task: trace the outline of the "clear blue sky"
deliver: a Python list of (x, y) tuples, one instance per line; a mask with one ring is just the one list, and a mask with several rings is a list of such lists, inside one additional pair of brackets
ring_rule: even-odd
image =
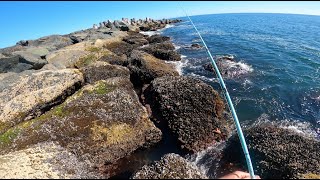
[[(24, 39), (35, 39), (44, 36), (54, 34), (66, 34), (75, 31), (92, 27), (92, 24), (101, 22), (108, 19), (112, 20), (119, 19), (123, 17), (132, 18), (141, 18), (150, 17), (155, 19), (177, 17), (185, 16), (183, 12), (178, 5), (178, 1), (173, 2), (167, 1), (105, 1), (86, 2), (82, 1), (58, 2), (51, 1), (43, 2), (25, 2), (21, 1), (17, 2), (6, 2), (2, 1), (0, 4), (0, 20), (1, 24), (0, 33), (0, 48), (14, 45), (18, 41)], [(300, 14), (320, 15), (320, 2), (312, 2), (294, 1), (290, 2), (262, 1), (255, 2), (243, 1), (217, 1), (189, 1), (180, 3), (187, 11), (191, 15), (226, 13), (253, 12), (287, 13)]]

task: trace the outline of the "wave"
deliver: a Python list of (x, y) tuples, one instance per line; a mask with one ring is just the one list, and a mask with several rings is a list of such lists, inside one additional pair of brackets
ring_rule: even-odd
[(183, 68), (187, 66), (188, 66), (189, 60), (185, 58), (187, 57), (182, 55), (181, 56), (182, 60), (180, 61), (165, 61), (165, 63), (172, 64), (174, 65), (179, 74), (179, 75), (183, 75)]
[(208, 77), (193, 73), (192, 71), (191, 73), (187, 74), (189, 75), (196, 78), (200, 79), (204, 81), (214, 82), (218, 82), (219, 81), (215, 78), (208, 78)]
[[(228, 65), (228, 66), (232, 68), (233, 67), (239, 69), (245, 73), (249, 72), (253, 72), (253, 70), (252, 66), (245, 63), (241, 61), (237, 62), (227, 60), (225, 61)], [(238, 68), (239, 67), (241, 68)]]
[(319, 135), (312, 124), (308, 122), (303, 122), (296, 120), (285, 119), (274, 121), (271, 120), (269, 115), (268, 115), (264, 113), (251, 125), (252, 127), (261, 125), (266, 124), (271, 124), (278, 127), (286, 129), (289, 129), (306, 137), (312, 137), (310, 138), (320, 139)]
[(160, 34), (160, 32), (158, 31), (144, 31), (140, 32), (141, 34), (150, 36), (158, 34)]
[(156, 30), (157, 31), (145, 31), (139, 32), (142, 34), (150, 36), (158, 34), (161, 34), (163, 30), (174, 27), (175, 25), (170, 24), (166, 24), (166, 26), (164, 28)]

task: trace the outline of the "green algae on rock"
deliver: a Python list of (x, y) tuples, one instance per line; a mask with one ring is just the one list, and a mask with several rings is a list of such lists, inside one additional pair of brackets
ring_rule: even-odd
[[(5, 141), (0, 141), (0, 154), (23, 149), (33, 144), (36, 144), (41, 142), (56, 141), (63, 147), (75, 153), (79, 158), (84, 159), (89, 162), (91, 168), (97, 168), (101, 170), (106, 167), (106, 163), (110, 165), (125, 156), (139, 148), (148, 147), (160, 141), (162, 135), (160, 130), (148, 119), (148, 115), (145, 108), (141, 105), (131, 83), (127, 78), (117, 77), (104, 80), (98, 81), (92, 85), (88, 84), (76, 93), (68, 98), (64, 103), (57, 107), (52, 108), (51, 110), (41, 116), (30, 121), (27, 125), (20, 123), (0, 136)], [(9, 136), (8, 140), (4, 139)]]
[(15, 73), (9, 76), (4, 76), (0, 79), (1, 83), (0, 88), (0, 133), (3, 133), (7, 129), (25, 120), (41, 115), (42, 111), (58, 104), (78, 89), (79, 89), (84, 80), (81, 71), (74, 69), (66, 69), (53, 71), (48, 70), (44, 71), (25, 71), (21, 73)]

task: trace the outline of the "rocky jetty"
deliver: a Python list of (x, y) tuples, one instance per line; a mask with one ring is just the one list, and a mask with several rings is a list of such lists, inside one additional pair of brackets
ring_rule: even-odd
[[(202, 81), (191, 77), (180, 76), (170, 61), (181, 61), (181, 55), (176, 51), (169, 37), (158, 35), (149, 36), (143, 35), (140, 31), (154, 31), (163, 28), (168, 24), (181, 22), (178, 20), (133, 19), (124, 18), (114, 21), (108, 20), (95, 24), (91, 28), (64, 35), (52, 35), (33, 40), (23, 40), (11, 47), (0, 49), (0, 178), (117, 178), (124, 174), (129, 178), (208, 178), (202, 171), (186, 158), (226, 140), (228, 145), (221, 155), (220, 174), (230, 169), (230, 162), (238, 169), (244, 168), (244, 164), (238, 140), (233, 136), (228, 140), (232, 130), (230, 123), (230, 115), (227, 111), (226, 105), (220, 94), (214, 88)], [(302, 136), (293, 132), (273, 127), (259, 127), (245, 132), (255, 165), (259, 167), (257, 172), (261, 177), (277, 178), (319, 177), (319, 142)], [(179, 148), (176, 152), (158, 151), (159, 146), (172, 143)], [(156, 162), (140, 155), (152, 152), (158, 156)], [(223, 62), (236, 62), (230, 57), (224, 57)], [(219, 159), (220, 156), (211, 156), (205, 159)], [(223, 67), (229, 68), (228, 64), (223, 64)], [(202, 48), (196, 44), (194, 48)]]

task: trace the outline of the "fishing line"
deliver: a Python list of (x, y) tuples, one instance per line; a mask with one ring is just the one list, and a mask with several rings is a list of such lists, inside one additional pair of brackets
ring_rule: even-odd
[(179, 5), (186, 15), (194, 28), (198, 34), (210, 58), (212, 64), (218, 77), (220, 86), (222, 87), (222, 90), (227, 100), (228, 105), (233, 117), (234, 123), (235, 121), (237, 131), (240, 141), (246, 160), (247, 165), (251, 178), (251, 179), (255, 179), (254, 172), (250, 156), (248, 150), (246, 142), (242, 131), (241, 126), (238, 119), (236, 112), (225, 84), (220, 72), (216, 64), (214, 59), (211, 54), (207, 46), (200, 33), (187, 13), (182, 6), (178, 3)]

